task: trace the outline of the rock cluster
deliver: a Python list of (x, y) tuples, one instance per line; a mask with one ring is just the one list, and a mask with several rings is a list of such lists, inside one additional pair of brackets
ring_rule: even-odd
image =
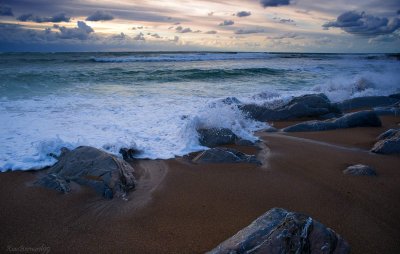
[(382, 154), (399, 154), (400, 152), (400, 129), (391, 129), (381, 134), (378, 138), (378, 142), (376, 143), (375, 144), (371, 150), (372, 152)]

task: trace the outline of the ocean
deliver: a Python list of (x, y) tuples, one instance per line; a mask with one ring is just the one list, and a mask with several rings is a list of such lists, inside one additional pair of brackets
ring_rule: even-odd
[(199, 144), (196, 129), (216, 127), (229, 128), (239, 136), (253, 141), (257, 139), (252, 132), (268, 127), (267, 124), (248, 119), (238, 108), (235, 98), (244, 103), (256, 103), (273, 107), (289, 100), (294, 96), (310, 93), (324, 93), (334, 102), (360, 96), (387, 95), (400, 91), (400, 66), (399, 55), (377, 54), (311, 54), (289, 53), (208, 53), (200, 52), (178, 53), (154, 53), (0, 53), (0, 171), (38, 169), (54, 164), (56, 160), (50, 154), (58, 154), (62, 147), (74, 148), (81, 145), (93, 146), (117, 155), (121, 147), (134, 148), (140, 151), (138, 158), (167, 159), (206, 149)]

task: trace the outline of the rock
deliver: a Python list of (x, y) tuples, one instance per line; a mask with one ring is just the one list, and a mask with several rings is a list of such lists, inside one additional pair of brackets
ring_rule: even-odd
[(264, 121), (285, 120), (294, 119), (304, 117), (317, 117), (332, 113), (336, 115), (341, 113), (339, 109), (334, 106), (324, 94), (311, 94), (293, 98), (289, 103), (288, 103), (275, 109), (271, 109), (264, 106), (254, 104), (250, 104), (239, 106), (240, 109), (244, 112), (250, 117), (256, 120), (260, 121)]
[(196, 163), (253, 163), (258, 165), (262, 165), (260, 161), (256, 159), (256, 156), (252, 155), (248, 155), (230, 148), (213, 148), (202, 152), (193, 159), (192, 161)]
[(326, 227), (317, 221), (306, 215), (294, 212), (290, 212), (280, 208), (273, 208), (254, 221), (248, 226), (240, 231), (236, 234), (219, 245), (208, 253), (213, 254), (249, 253), (256, 254), (266, 253), (270, 254), (293, 253), (327, 253), (339, 254), (350, 253), (350, 248), (348, 243), (332, 230)]
[(400, 129), (390, 129), (386, 131), (385, 132), (378, 136), (377, 140), (379, 141), (380, 140), (389, 139), (396, 135), (396, 133), (400, 132)]
[(92, 147), (82, 146), (71, 151), (63, 153), (60, 157), (58, 162), (49, 169), (48, 175), (37, 182), (45, 187), (54, 188), (53, 186), (68, 186), (67, 189), (69, 188), (68, 181), (73, 181), (79, 184), (88, 186), (92, 188), (98, 193), (107, 198), (111, 198), (115, 196), (123, 196), (130, 190), (135, 189), (135, 179), (133, 175), (134, 169), (126, 162), (112, 155)]
[(241, 139), (229, 129), (225, 128), (213, 128), (209, 129), (198, 129), (197, 131), (199, 134), (199, 143), (204, 146), (210, 147), (210, 148), (219, 146), (224, 145), (232, 144), (245, 145), (254, 145), (254, 143), (250, 141)]
[(398, 129), (390, 133), (385, 132), (379, 136), (386, 136), (386, 138), (383, 137), (376, 143), (375, 144), (371, 150), (371, 152), (382, 154), (399, 154), (400, 152), (400, 130)]
[(349, 113), (339, 118), (322, 121), (309, 121), (297, 124), (284, 128), (283, 131), (288, 132), (298, 132), (317, 131), (321, 131), (337, 129), (345, 128), (362, 127), (378, 127), (382, 126), (380, 119), (374, 111), (366, 110), (368, 111), (361, 111), (353, 113)]
[(369, 96), (365, 97), (359, 97), (346, 100), (342, 102), (334, 104), (341, 110), (344, 111), (348, 111), (356, 109), (369, 108), (380, 107), (385, 106), (389, 106), (399, 101), (399, 99), (394, 98), (386, 96)]
[(38, 185), (44, 186), (48, 188), (56, 190), (63, 193), (69, 193), (71, 190), (69, 184), (64, 178), (60, 177), (56, 174), (48, 174), (42, 178), (38, 181), (37, 182)]
[(139, 153), (139, 151), (131, 148), (121, 148), (119, 151), (119, 152), (123, 157), (124, 160), (134, 159), (134, 156)]
[(377, 175), (375, 169), (369, 166), (360, 164), (356, 164), (348, 167), (342, 172), (347, 175), (364, 176), (375, 176)]

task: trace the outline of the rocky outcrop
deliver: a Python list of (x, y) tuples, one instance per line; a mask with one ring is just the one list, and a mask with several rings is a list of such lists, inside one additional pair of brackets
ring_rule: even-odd
[(375, 144), (371, 150), (372, 152), (382, 154), (399, 154), (400, 152), (400, 129), (391, 129), (382, 134), (378, 137), (379, 141)]
[(379, 118), (375, 112), (367, 110), (368, 111), (363, 111), (352, 113), (347, 114), (339, 118), (322, 121), (309, 121), (297, 124), (284, 128), (283, 131), (288, 132), (300, 132), (317, 131), (321, 131), (337, 129), (345, 128), (362, 127), (378, 127), (383, 126)]
[(208, 129), (198, 129), (197, 131), (199, 135), (199, 143), (204, 146), (212, 148), (215, 147), (223, 145), (233, 144), (242, 145), (253, 145), (253, 142), (246, 140), (244, 140), (240, 138), (229, 129), (225, 128), (212, 128)]
[(366, 165), (361, 164), (358, 164), (347, 167), (343, 172), (343, 173), (347, 175), (362, 176), (376, 176), (377, 174), (374, 168), (371, 167)]
[(236, 234), (219, 245), (208, 253), (211, 254), (251, 253), (256, 254), (266, 253), (270, 254), (293, 253), (323, 253), (342, 254), (350, 252), (350, 248), (347, 242), (332, 230), (326, 227), (317, 221), (306, 215), (294, 212), (290, 212), (280, 208), (273, 208)]
[(378, 107), (374, 108), (374, 110), (377, 114), (381, 116), (385, 115), (400, 116), (400, 102), (398, 102), (390, 106), (386, 107)]
[(284, 105), (277, 108), (273, 109), (267, 107), (253, 104), (242, 105), (238, 107), (251, 118), (260, 121), (264, 121), (285, 120), (294, 119), (304, 117), (318, 117), (330, 114), (337, 116), (341, 114), (341, 111), (331, 103), (329, 99), (323, 94), (312, 94), (308, 95), (305, 95), (298, 97), (293, 98), (290, 102)]
[(395, 97), (385, 96), (369, 96), (365, 97), (359, 97), (346, 100), (335, 104), (340, 110), (344, 111), (348, 111), (356, 109), (372, 108), (376, 107), (380, 107), (389, 106), (399, 101), (400, 100)]
[(82, 146), (71, 151), (65, 150), (59, 157), (59, 161), (48, 170), (48, 174), (37, 182), (39, 185), (58, 190), (62, 192), (69, 192), (70, 187), (69, 182), (73, 181), (79, 184), (93, 188), (96, 192), (109, 199), (115, 196), (119, 196), (123, 197), (128, 191), (135, 188), (135, 179), (133, 175), (134, 169), (126, 162), (112, 155), (92, 147)]
[(196, 163), (251, 163), (259, 165), (261, 165), (261, 162), (253, 155), (248, 155), (233, 149), (227, 148), (213, 148), (202, 152), (193, 159), (192, 161)]

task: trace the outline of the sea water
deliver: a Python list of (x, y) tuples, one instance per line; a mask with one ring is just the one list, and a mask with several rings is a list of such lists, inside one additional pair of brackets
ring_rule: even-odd
[(138, 158), (167, 159), (205, 149), (198, 142), (197, 128), (227, 127), (242, 138), (256, 140), (252, 132), (265, 128), (267, 124), (248, 119), (237, 107), (237, 99), (223, 100), (228, 97), (234, 97), (242, 102), (270, 105), (287, 101), (294, 96), (310, 93), (325, 93), (331, 101), (339, 101), (355, 97), (371, 95), (386, 95), (400, 91), (400, 63), (398, 55), (373, 54), (305, 54), (283, 53), (152, 53), (0, 53), (0, 171), (37, 169), (54, 164), (56, 160), (49, 154), (58, 154), (62, 147), (72, 148), (82, 145), (93, 146), (117, 155), (121, 147), (138, 149)]

